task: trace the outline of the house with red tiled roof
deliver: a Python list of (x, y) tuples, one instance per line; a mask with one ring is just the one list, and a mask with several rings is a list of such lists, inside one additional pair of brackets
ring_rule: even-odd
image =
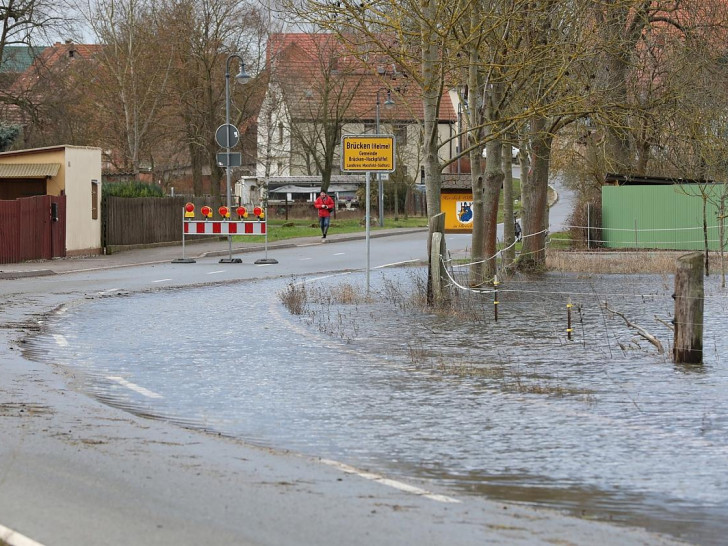
[[(394, 135), (396, 140), (396, 161), (399, 174), (414, 183), (420, 180), (421, 163), (423, 106), (421, 92), (416, 84), (384, 57), (355, 55), (331, 34), (273, 34), (269, 40), (266, 58), (271, 80), (258, 117), (258, 156), (256, 176), (273, 182), (277, 177), (321, 177), (314, 184), (345, 176), (341, 169), (341, 138), (345, 135), (360, 135), (377, 133)], [(444, 92), (439, 111), (441, 142), (446, 143), (456, 134), (457, 115), (449, 94)], [(457, 152), (447, 143), (440, 149), (445, 161)]]
[(77, 44), (69, 40), (64, 43), (57, 42), (52, 46), (44, 48), (34, 59), (30, 67), (21, 74), (19, 78), (15, 81), (11, 90), (17, 93), (27, 92), (32, 90), (49, 70), (64, 70), (71, 63), (78, 59), (89, 60), (104, 46), (97, 44)]
[[(25, 131), (23, 137), (26, 144), (30, 138), (28, 130), (48, 122), (46, 118), (54, 114), (62, 102), (72, 100), (69, 96), (70, 90), (77, 93), (83, 93), (82, 84), (86, 78), (80, 74), (87, 74), (92, 68), (88, 62), (78, 65), (76, 61), (91, 61), (95, 55), (103, 46), (96, 44), (76, 44), (69, 40), (64, 43), (56, 42), (53, 46), (45, 47), (34, 57), (30, 66), (17, 76), (6, 92), (11, 99), (1, 106), (0, 118), (9, 123), (21, 125)], [(73, 70), (76, 77), (65, 82), (65, 88), (59, 88), (61, 80)], [(49, 100), (49, 97), (56, 97), (58, 101)], [(83, 66), (83, 71), (77, 69)]]

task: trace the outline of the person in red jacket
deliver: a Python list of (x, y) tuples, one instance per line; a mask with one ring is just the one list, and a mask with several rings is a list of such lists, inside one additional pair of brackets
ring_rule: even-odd
[(319, 223), (322, 234), (322, 242), (326, 242), (326, 238), (330, 222), (331, 211), (333, 211), (335, 206), (334, 200), (323, 191), (321, 191), (319, 196), (314, 203), (315, 208), (318, 209)]

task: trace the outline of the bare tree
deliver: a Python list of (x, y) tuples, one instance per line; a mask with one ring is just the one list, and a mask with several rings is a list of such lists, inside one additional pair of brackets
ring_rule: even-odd
[(6, 0), (0, 6), (0, 63), (13, 62), (12, 55), (8, 55), (7, 47), (17, 45), (32, 47), (47, 40), (53, 32), (60, 30), (70, 21), (61, 14), (61, 8), (56, 1), (48, 0)]
[[(244, 0), (170, 0), (163, 5), (165, 25), (163, 34), (172, 52), (174, 70), (171, 76), (165, 122), (166, 134), (188, 150), (192, 168), (194, 194), (202, 194), (203, 167), (210, 167), (211, 194), (219, 196), (222, 171), (216, 162), (217, 145), (214, 139), (216, 128), (224, 122), (224, 108), (225, 70), (231, 54), (241, 54), (245, 60), (258, 54), (248, 55), (248, 46), (260, 34), (260, 18)], [(230, 84), (231, 106), (231, 123), (238, 125), (247, 116), (242, 105), (251, 92), (249, 86), (236, 86), (232, 80)], [(232, 77), (237, 73), (237, 58), (231, 58)]]
[[(281, 96), (281, 105), (287, 118), (286, 129), (290, 132), (292, 161), (300, 163), (309, 175), (321, 174), (322, 178), (322, 190), (328, 191), (331, 175), (336, 165), (336, 152), (341, 140), (341, 130), (344, 123), (356, 116), (351, 106), (359, 94), (363, 79), (371, 77), (365, 71), (358, 59), (346, 54), (346, 50), (333, 34), (310, 33), (305, 35), (282, 35), (272, 37), (269, 42), (271, 81)], [(293, 37), (292, 41), (283, 41), (279, 39), (286, 36)]]
[[(19, 61), (29, 56), (37, 58), (48, 43), (53, 43), (53, 37), (67, 29), (70, 22), (64, 15), (57, 3), (49, 0), (7, 0), (0, 5), (0, 76), (0, 111), (4, 120), (11, 120), (13, 125), (23, 128), (22, 138), (28, 141), (28, 133), (33, 133), (35, 121), (41, 119), (42, 113), (38, 111), (41, 98), (29, 81), (20, 85), (15, 85), (17, 77), (21, 75), (17, 71)], [(43, 67), (37, 65), (36, 72), (41, 71)]]
[(136, 175), (139, 171), (143, 155), (149, 159), (153, 139), (167, 92), (172, 68), (172, 58), (169, 50), (160, 39), (161, 22), (153, 0), (100, 0), (86, 12), (87, 21), (103, 46), (98, 53), (99, 74), (94, 78), (95, 90), (94, 97), (97, 102), (95, 116), (106, 129), (97, 135), (104, 148), (117, 151), (113, 158), (118, 168)]

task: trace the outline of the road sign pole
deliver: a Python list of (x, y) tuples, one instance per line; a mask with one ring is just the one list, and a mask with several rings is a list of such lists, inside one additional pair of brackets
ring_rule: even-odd
[(366, 197), (365, 201), (366, 205), (365, 207), (366, 243), (366, 294), (367, 300), (369, 299), (370, 289), (370, 173), (368, 170), (365, 174), (365, 187)]
[[(372, 135), (348, 135), (342, 136), (342, 172), (364, 172), (366, 184), (365, 196), (366, 210), (365, 214), (366, 232), (366, 295), (369, 299), (370, 289), (370, 237), (371, 215), (371, 200), (370, 191), (372, 171), (377, 173), (377, 180), (381, 182), (381, 172), (394, 172), (396, 159), (395, 149), (396, 141), (394, 135)], [(379, 190), (379, 197), (383, 198), (383, 190)], [(383, 209), (380, 215), (380, 220), (383, 220)]]

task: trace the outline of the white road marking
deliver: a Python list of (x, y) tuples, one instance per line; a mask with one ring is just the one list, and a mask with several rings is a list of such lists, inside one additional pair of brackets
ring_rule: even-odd
[(63, 347), (67, 347), (69, 344), (66, 338), (61, 334), (53, 334), (53, 338), (54, 338), (58, 346)]
[(0, 540), (6, 543), (10, 546), (43, 546), (42, 544), (31, 539), (9, 528), (0, 525)]
[(300, 261), (306, 261), (311, 260), (314, 258), (308, 257), (304, 257), (306, 258), (301, 258)]
[(264, 267), (273, 265), (275, 264), (254, 264), (259, 267)]
[(217, 271), (213, 271), (206, 273), (209, 275), (223, 273), (226, 271), (224, 270), (215, 270)]
[(340, 253), (336, 253), (332, 254), (335, 256), (344, 255), (346, 254), (343, 252), (338, 252)]
[(304, 284), (308, 282), (313, 282), (322, 280), (351, 274), (350, 272), (342, 272), (344, 273), (339, 273), (321, 276), (308, 279), (305, 279), (293, 284), (296, 286)]
[(148, 398), (159, 399), (163, 398), (163, 396), (150, 390), (130, 382), (123, 378), (118, 376), (107, 376), (106, 379), (113, 381)]
[(158, 283), (172, 281), (172, 279), (170, 278), (166, 278), (164, 279), (160, 279), (152, 281), (154, 283)]
[(320, 459), (322, 463), (338, 469), (346, 473), (353, 474), (363, 478), (377, 482), (387, 486), (392, 487), (405, 492), (421, 496), (440, 502), (449, 503), (461, 503), (461, 501), (452, 497), (432, 493), (424, 489), (384, 477), (375, 473), (365, 472), (340, 462), (326, 459)]
[(418, 262), (421, 260), (405, 260), (407, 261), (396, 262), (382, 265), (374, 267), (371, 268), (373, 269), (379, 269), (383, 268), (392, 267), (405, 264)]

